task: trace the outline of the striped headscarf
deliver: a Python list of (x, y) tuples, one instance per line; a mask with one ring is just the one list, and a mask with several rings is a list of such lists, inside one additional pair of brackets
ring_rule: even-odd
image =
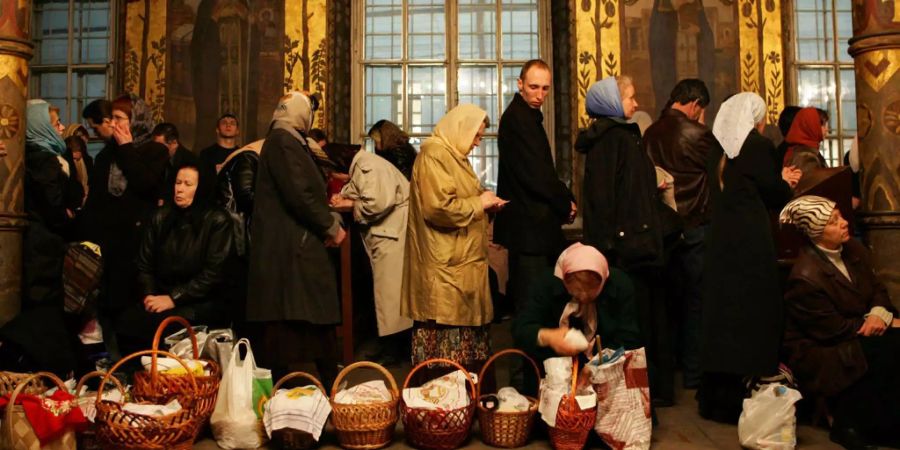
[(791, 201), (785, 206), (780, 215), (780, 222), (792, 224), (813, 240), (820, 238), (836, 207), (836, 202), (823, 197), (810, 195), (806, 195), (797, 198)]

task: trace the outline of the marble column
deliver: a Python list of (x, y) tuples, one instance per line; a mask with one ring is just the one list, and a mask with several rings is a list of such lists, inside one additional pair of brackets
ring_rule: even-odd
[(862, 173), (862, 206), (859, 214), (867, 240), (873, 251), (875, 268), (880, 278), (887, 286), (894, 304), (900, 306), (900, 217), (900, 0), (853, 0), (853, 34), (849, 51), (855, 62), (859, 151)]
[(26, 103), (28, 86), (28, 61), (33, 55), (33, 46), (30, 39), (31, 0), (0, 0), (0, 141), (5, 147), (5, 152), (0, 151), (0, 226), (0, 324), (6, 323), (19, 312), (21, 300), (22, 260), (22, 233), (27, 224), (24, 213), (24, 156)]

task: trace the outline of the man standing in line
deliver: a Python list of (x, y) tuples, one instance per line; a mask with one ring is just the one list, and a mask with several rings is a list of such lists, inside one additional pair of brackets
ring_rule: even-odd
[(684, 229), (682, 242), (673, 252), (666, 271), (668, 280), (681, 280), (667, 289), (679, 304), (670, 306), (670, 311), (681, 311), (679, 323), (669, 324), (678, 328), (681, 339), (680, 351), (683, 368), (684, 387), (691, 389), (699, 386), (701, 376), (700, 355), (702, 288), (702, 279), (704, 259), (704, 241), (710, 217), (710, 206), (707, 173), (707, 154), (719, 144), (711, 132), (701, 121), (710, 100), (709, 94), (704, 82), (698, 79), (683, 79), (673, 89), (667, 104), (658, 120), (646, 130), (643, 141), (644, 147), (654, 164), (673, 176), (677, 211), (683, 222)]
[(237, 117), (227, 112), (218, 119), (216, 129), (216, 143), (202, 150), (199, 155), (200, 160), (202, 164), (215, 172), (218, 172), (219, 167), (229, 155), (238, 148), (238, 137), (240, 133), (239, 123)]
[(530, 60), (523, 65), (517, 83), (519, 89), (500, 119), (498, 134), (499, 159), (498, 178), (498, 196), (510, 200), (509, 204), (498, 213), (494, 227), (494, 242), (509, 249), (509, 268), (510, 272), (507, 294), (512, 300), (517, 311), (524, 307), (531, 280), (538, 279), (542, 273), (552, 271), (555, 261), (565, 244), (561, 226), (574, 220), (577, 211), (571, 192), (556, 174), (549, 141), (544, 128), (541, 107), (548, 96), (551, 84), (551, 69), (543, 60)]

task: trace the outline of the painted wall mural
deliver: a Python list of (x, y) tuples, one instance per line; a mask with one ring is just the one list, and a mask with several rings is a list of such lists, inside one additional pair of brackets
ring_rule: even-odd
[[(140, 95), (151, 105), (156, 120), (177, 123), (184, 145), (198, 150), (214, 142), (216, 119), (224, 113), (234, 113), (241, 121), (242, 141), (248, 142), (265, 135), (275, 104), (287, 89), (298, 89), (324, 93), (326, 85), (326, 0), (131, 0), (127, 5), (124, 74), (124, 89)], [(317, 125), (324, 125), (324, 114), (319, 113)]]
[(655, 118), (664, 105), (673, 86), (682, 78), (700, 78), (706, 82), (713, 100), (707, 112), (707, 122), (711, 123), (723, 99), (741, 89), (759, 92), (767, 101), (770, 118), (776, 119), (784, 105), (784, 70), (781, 13), (781, 3), (773, 0), (576, 0), (576, 26), (578, 51), (579, 127), (585, 127), (589, 121), (584, 111), (584, 96), (591, 83), (608, 75), (627, 74), (634, 79), (639, 107)]

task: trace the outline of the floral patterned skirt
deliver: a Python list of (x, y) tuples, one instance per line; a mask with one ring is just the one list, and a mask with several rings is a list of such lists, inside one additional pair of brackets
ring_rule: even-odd
[(412, 335), (412, 365), (417, 365), (429, 359), (436, 358), (450, 359), (469, 369), (480, 366), (489, 358), (490, 352), (489, 325), (479, 326), (453, 326), (441, 325), (431, 322), (415, 322)]

